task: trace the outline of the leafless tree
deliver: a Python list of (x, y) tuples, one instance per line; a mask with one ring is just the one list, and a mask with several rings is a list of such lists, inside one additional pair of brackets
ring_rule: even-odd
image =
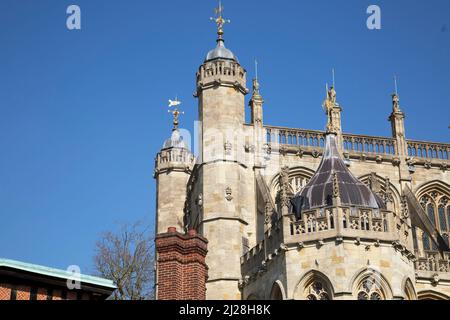
[(101, 238), (96, 245), (96, 254), (94, 258), (95, 267), (99, 275), (107, 279), (113, 280), (117, 287), (111, 298), (117, 300), (144, 300), (153, 298), (154, 278), (153, 265), (154, 267), (154, 252), (153, 240), (150, 236), (149, 228), (139, 222), (132, 225), (123, 225), (118, 233), (108, 232), (103, 233)]

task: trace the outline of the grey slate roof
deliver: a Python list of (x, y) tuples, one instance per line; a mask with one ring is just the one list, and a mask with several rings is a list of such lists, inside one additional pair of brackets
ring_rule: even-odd
[(291, 201), (295, 213), (299, 214), (304, 211), (318, 208), (331, 206), (333, 198), (333, 174), (336, 173), (339, 187), (339, 192), (342, 205), (352, 207), (358, 207), (376, 209), (385, 209), (385, 205), (381, 198), (355, 177), (349, 170), (342, 159), (338, 150), (335, 134), (327, 134), (326, 139), (326, 144), (323, 158), (319, 167), (315, 174), (310, 181)]

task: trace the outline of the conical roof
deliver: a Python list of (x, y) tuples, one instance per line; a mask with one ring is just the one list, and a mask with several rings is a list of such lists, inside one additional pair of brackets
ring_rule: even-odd
[(340, 200), (341, 204), (345, 206), (378, 209), (384, 209), (385, 205), (381, 198), (360, 181), (351, 173), (341, 157), (337, 147), (336, 135), (331, 133), (326, 135), (326, 145), (322, 161), (318, 169), (307, 185), (293, 198), (291, 202), (296, 213), (318, 208), (331, 206), (333, 203), (333, 180), (337, 181)]

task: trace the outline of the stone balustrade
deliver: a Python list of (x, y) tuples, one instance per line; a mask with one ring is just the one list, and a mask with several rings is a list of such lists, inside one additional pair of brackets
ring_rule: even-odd
[(346, 152), (353, 153), (377, 154), (380, 155), (393, 155), (397, 154), (397, 150), (396, 143), (395, 139), (382, 137), (374, 137), (361, 135), (347, 134), (343, 134), (343, 148)]
[(450, 160), (450, 144), (428, 142), (407, 140), (407, 146), (408, 156), (413, 157), (428, 159)]
[(394, 227), (394, 218), (391, 212), (382, 210), (362, 209), (342, 207), (340, 208), (319, 209), (302, 213), (302, 218), (297, 220), (292, 216), (290, 223), (289, 237), (288, 243), (292, 243), (316, 241), (322, 239), (337, 237), (342, 238), (361, 238), (388, 241), (396, 241), (396, 237)]
[(194, 155), (193, 155), (187, 150), (183, 148), (171, 148), (167, 149), (163, 149), (160, 153), (158, 153), (155, 159), (155, 165), (154, 178), (159, 174), (172, 171), (178, 171), (190, 173), (195, 165), (196, 160)]
[(325, 132), (321, 131), (294, 129), (285, 128), (281, 127), (276, 127), (273, 126), (269, 127), (265, 127), (266, 131), (266, 143), (274, 145), (284, 145), (297, 146), (319, 148), (324, 148), (325, 144)]
[(415, 263), (415, 267), (417, 271), (422, 272), (431, 272), (446, 273), (450, 273), (450, 252), (445, 252), (442, 256), (439, 252), (431, 251), (426, 251), (423, 257), (417, 251), (416, 254), (418, 257)]
[[(391, 161), (398, 158), (399, 152), (396, 139), (392, 138), (351, 134), (342, 134), (342, 149), (347, 157), (352, 158), (364, 158), (379, 161)], [(296, 152), (301, 149), (307, 152), (312, 150), (319, 151), (324, 148), (325, 142), (325, 131), (297, 129), (273, 126), (265, 126), (266, 135), (265, 142), (275, 151), (277, 146), (280, 151), (284, 149), (290, 152)], [(409, 157), (432, 161), (430, 160), (450, 161), (450, 144), (419, 141), (407, 140), (407, 153)]]
[(193, 163), (195, 160), (195, 158), (188, 150), (180, 148), (171, 148), (173, 149), (163, 150), (159, 153), (158, 154), (156, 160), (157, 164), (174, 163)]

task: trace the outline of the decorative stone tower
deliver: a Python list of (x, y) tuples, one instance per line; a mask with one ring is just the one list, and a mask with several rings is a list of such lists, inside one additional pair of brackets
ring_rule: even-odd
[(180, 112), (177, 107), (180, 103), (179, 101), (170, 101), (170, 106), (176, 107), (172, 112), (174, 117), (172, 134), (170, 138), (166, 140), (161, 151), (156, 155), (154, 178), (156, 179), (157, 195), (156, 234), (166, 232), (168, 228), (175, 227), (180, 231), (184, 229), (183, 218), (183, 212), (186, 196), (186, 185), (193, 168), (195, 162), (195, 158), (191, 153), (178, 128)]
[(222, 17), (223, 8), (220, 4), (217, 9), (215, 21), (218, 28), (218, 36), (216, 48), (210, 51), (197, 73), (197, 87), (195, 95), (199, 101), (199, 119), (201, 123), (199, 164), (197, 172), (202, 190), (202, 222), (196, 227), (203, 236), (208, 239), (210, 249), (205, 261), (210, 269), (207, 285), (207, 299), (241, 299), (238, 283), (241, 277), (240, 268), (240, 258), (250, 235), (254, 232), (254, 219), (255, 211), (253, 201), (248, 201), (254, 193), (254, 174), (245, 163), (245, 141), (243, 132), (245, 120), (245, 96), (249, 91), (246, 87), (246, 72), (232, 52), (224, 46), (223, 27), (227, 20)]

